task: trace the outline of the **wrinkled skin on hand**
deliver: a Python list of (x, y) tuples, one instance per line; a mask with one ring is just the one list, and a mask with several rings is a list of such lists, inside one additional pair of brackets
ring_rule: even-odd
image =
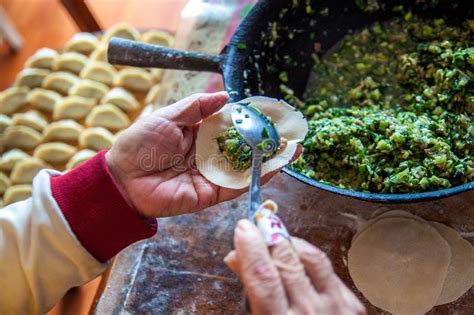
[[(228, 100), (228, 95), (224, 92), (210, 94), (195, 94), (176, 103), (160, 109), (140, 119), (121, 134), (106, 156), (109, 167), (124, 195), (140, 214), (146, 217), (160, 217), (177, 215), (201, 210), (220, 202), (235, 198), (247, 190), (234, 190), (220, 187), (210, 182), (196, 169), (195, 138), (200, 122), (216, 112), (224, 106)], [(264, 177), (263, 182), (267, 181), (280, 170), (278, 170)], [(299, 149), (296, 156), (302, 151)]]
[(252, 314), (348, 314), (361, 315), (366, 314), (364, 306), (335, 273), (327, 255), (318, 248), (299, 238), (292, 238), (291, 242), (285, 241), (268, 249), (260, 232), (254, 224), (247, 220), (239, 221), (235, 230), (234, 239), (235, 250), (229, 253), (224, 260), (231, 269), (238, 274), (245, 288), (250, 304)]

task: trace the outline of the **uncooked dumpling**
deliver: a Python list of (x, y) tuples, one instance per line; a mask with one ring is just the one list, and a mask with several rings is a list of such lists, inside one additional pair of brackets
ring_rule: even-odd
[(3, 114), (0, 114), (0, 134), (4, 132), (13, 122), (11, 118)]
[(103, 127), (110, 130), (118, 130), (123, 129), (129, 126), (130, 122), (129, 117), (114, 105), (110, 104), (104, 104), (93, 108), (86, 118), (86, 125), (90, 127)]
[(88, 79), (100, 82), (108, 85), (112, 85), (114, 77), (117, 73), (116, 69), (111, 65), (105, 62), (97, 61), (90, 61), (86, 66), (80, 73), (80, 77), (84, 79)]
[(99, 43), (97, 37), (90, 33), (76, 33), (64, 46), (64, 51), (71, 51), (78, 52), (82, 54), (88, 55), (96, 48)]
[(34, 88), (39, 87), (41, 86), (44, 79), (49, 73), (50, 75), (50, 71), (45, 69), (29, 68), (25, 68), (18, 73), (15, 80), (15, 86), (26, 86), (30, 88)]
[(165, 47), (169, 47), (173, 46), (174, 42), (174, 37), (169, 33), (164, 31), (156, 30), (151, 30), (142, 34), (140, 41), (151, 44), (165, 46)]
[(83, 126), (75, 121), (70, 119), (64, 119), (66, 120), (61, 120), (53, 122), (46, 127), (43, 132), (44, 141), (53, 141), (70, 142), (77, 143), (79, 138), (80, 133), (84, 130)]
[(0, 194), (3, 194), (6, 190), (7, 188), (11, 186), (11, 180), (5, 174), (0, 172)]
[(96, 81), (85, 79), (79, 81), (72, 87), (69, 93), (71, 95), (75, 95), (90, 98), (99, 99), (103, 97), (107, 93), (109, 89), (105, 84)]
[(101, 103), (105, 104), (109, 103), (116, 106), (125, 112), (129, 113), (135, 111), (139, 108), (140, 104), (133, 95), (124, 89), (119, 87), (116, 87), (112, 89), (102, 98)]
[(68, 52), (58, 56), (55, 60), (53, 67), (54, 70), (57, 71), (63, 70), (72, 72), (76, 74), (79, 74), (83, 68), (84, 68), (88, 61), (87, 57), (82, 54), (74, 52)]
[(71, 87), (80, 80), (77, 76), (68, 72), (60, 71), (58, 72), (54, 72), (50, 74), (43, 80), (42, 87), (48, 89), (56, 91), (64, 95), (66, 95)]
[(104, 43), (102, 43), (93, 51), (89, 57), (90, 60), (97, 61), (108, 62), (107, 54), (108, 48), (108, 44)]
[(52, 164), (61, 164), (65, 163), (73, 156), (76, 151), (75, 147), (64, 143), (56, 142), (52, 142), (48, 143), (44, 143), (39, 145), (34, 151), (33, 156), (46, 162)]
[(38, 50), (30, 57), (29, 57), (25, 64), (26, 69), (27, 68), (36, 68), (51, 69), (53, 65), (55, 59), (58, 55), (57, 51), (54, 50), (49, 48), (42, 48)]
[(145, 104), (149, 104), (156, 105), (158, 101), (158, 98), (160, 94), (161, 89), (161, 85), (159, 84), (155, 84), (149, 91), (145, 99)]
[(0, 170), (4, 171), (9, 172), (13, 169), (14, 165), (19, 161), (26, 158), (30, 157), (30, 156), (21, 150), (17, 149), (11, 149), (3, 154), (0, 159)]
[(34, 129), (38, 131), (42, 131), (47, 125), (48, 123), (45, 117), (37, 111), (32, 110), (27, 112), (14, 114), (12, 117), (14, 126), (15, 125), (20, 125), (27, 126)]
[(81, 147), (90, 149), (95, 151), (99, 151), (103, 149), (109, 149), (112, 145), (115, 139), (114, 135), (106, 129), (101, 127), (96, 127), (94, 128), (89, 128), (84, 130), (81, 134), (79, 138), (79, 142)]
[(69, 161), (66, 166), (66, 169), (69, 170), (79, 165), (95, 156), (98, 153), (96, 152), (88, 149), (84, 149), (76, 153)]
[(27, 199), (32, 196), (32, 186), (28, 184), (22, 184), (18, 185), (10, 186), (5, 192), (3, 200), (5, 205), (11, 204), (20, 201)]
[(121, 70), (115, 79), (115, 85), (120, 86), (133, 91), (140, 92), (145, 92), (149, 90), (152, 85), (152, 78), (150, 73), (145, 70), (136, 68), (126, 68)]
[(125, 38), (126, 39), (133, 40), (137, 41), (140, 37), (140, 33), (132, 26), (125, 23), (120, 23), (113, 26), (106, 31), (103, 38), (103, 41), (108, 42), (113, 37)]
[(0, 92), (0, 113), (7, 115), (10, 115), (19, 110), (27, 104), (27, 96), (30, 89), (24, 85), (20, 87), (12, 87)]
[[(213, 183), (220, 186), (235, 189), (240, 189), (249, 186), (250, 169), (242, 172), (233, 169), (232, 165), (221, 152), (217, 143), (216, 138), (220, 134), (233, 126), (231, 116), (231, 109), (234, 104), (227, 104), (220, 111), (203, 121), (198, 131), (196, 141), (196, 154), (199, 158), (196, 161), (197, 167), (203, 176)], [(298, 142), (303, 140), (307, 132), (307, 123), (302, 113), (296, 110), (282, 100), (278, 100), (265, 97), (251, 97), (240, 101), (242, 103), (250, 103), (265, 115), (271, 117), (280, 136), (287, 140), (287, 145), (279, 150), (272, 158), (262, 164), (262, 176), (288, 164), (296, 151)]]
[(389, 217), (378, 221), (366, 228), (353, 243), (348, 253), (348, 264), (349, 272), (355, 285), (372, 304), (382, 309), (395, 314), (423, 314), (429, 311), (435, 304), (440, 295), (451, 259), (451, 251), (449, 245), (433, 227), (426, 223), (406, 217)]
[(28, 92), (27, 100), (32, 106), (34, 108), (42, 111), (48, 113), (52, 113), (56, 103), (60, 101), (62, 97), (59, 93), (45, 89), (41, 88), (34, 88), (29, 94)]
[(95, 101), (96, 100), (79, 96), (69, 96), (62, 99), (55, 107), (53, 113), (53, 117), (55, 120), (66, 119), (82, 120), (89, 112), (95, 104)]
[(14, 167), (11, 174), (11, 179), (14, 184), (31, 184), (34, 178), (40, 170), (44, 169), (48, 167), (46, 163), (39, 159), (31, 157), (29, 158), (23, 159), (17, 162)]
[(430, 221), (429, 223), (435, 228), (448, 243), (451, 249), (451, 260), (444, 283), (443, 288), (437, 302), (437, 305), (446, 304), (455, 301), (470, 289), (474, 283), (474, 250), (471, 244), (460, 236), (457, 231), (443, 224)]
[(36, 147), (41, 141), (42, 137), (41, 133), (34, 129), (29, 127), (20, 125), (16, 126), (14, 125), (6, 129), (3, 140), (6, 147), (13, 148), (17, 148), (26, 150), (30, 150)]

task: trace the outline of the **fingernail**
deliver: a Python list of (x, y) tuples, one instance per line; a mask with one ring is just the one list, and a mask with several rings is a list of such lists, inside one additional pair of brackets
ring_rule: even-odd
[(237, 228), (241, 229), (243, 231), (249, 231), (253, 228), (253, 224), (248, 220), (247, 219), (243, 219), (238, 221)]

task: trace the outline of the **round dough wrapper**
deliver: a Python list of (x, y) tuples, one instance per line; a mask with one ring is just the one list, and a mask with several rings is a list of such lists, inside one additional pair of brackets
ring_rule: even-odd
[(381, 220), (368, 227), (353, 243), (348, 253), (348, 268), (355, 285), (372, 304), (382, 309), (395, 314), (423, 314), (429, 311), (435, 304), (441, 292), (451, 258), (451, 251), (449, 245), (439, 233), (431, 225), (410, 218), (394, 217)]
[(0, 92), (0, 113), (7, 115), (10, 115), (14, 113), (19, 110), (27, 104), (27, 96), (30, 90), (27, 86), (21, 86), (19, 87), (12, 87)]
[(123, 129), (129, 126), (130, 122), (129, 117), (114, 105), (110, 104), (104, 104), (93, 108), (86, 118), (86, 125), (89, 127), (103, 127), (110, 130), (118, 130)]
[(451, 249), (451, 260), (444, 283), (443, 288), (437, 302), (437, 305), (446, 304), (455, 301), (470, 289), (474, 283), (474, 250), (471, 244), (459, 235), (457, 231), (443, 224), (430, 221), (429, 223), (435, 228), (448, 243)]
[(101, 103), (105, 104), (109, 103), (116, 106), (125, 112), (129, 113), (135, 111), (139, 109), (140, 105), (136, 98), (130, 93), (125, 89), (118, 87), (113, 88), (102, 98)]
[(89, 58), (90, 60), (97, 61), (108, 62), (107, 54), (108, 48), (108, 44), (104, 43), (102, 43), (90, 54)]
[(47, 113), (52, 113), (56, 104), (60, 101), (62, 97), (59, 93), (45, 89), (41, 88), (36, 88), (28, 93), (27, 100), (32, 106), (34, 108)]
[(76, 153), (68, 162), (65, 169), (69, 170), (79, 165), (95, 156), (98, 153), (96, 152), (88, 149), (84, 149)]
[(53, 122), (47, 126), (43, 131), (43, 135), (44, 141), (49, 141), (70, 142), (74, 143), (78, 142), (79, 137), (80, 133), (84, 130), (83, 126), (75, 121), (70, 119), (61, 120)]
[(149, 91), (145, 99), (145, 104), (149, 104), (156, 105), (158, 101), (158, 99), (160, 95), (161, 88), (161, 84), (155, 84)]
[(118, 71), (111, 65), (105, 62), (97, 61), (90, 61), (86, 66), (80, 73), (80, 77), (84, 79), (88, 79), (103, 83), (108, 85), (112, 85), (114, 78)]
[(29, 127), (41, 132), (47, 125), (48, 123), (45, 117), (37, 111), (32, 110), (27, 112), (14, 114), (12, 118), (14, 126), (15, 125), (21, 125)]
[(28, 184), (22, 184), (18, 185), (10, 186), (6, 191), (3, 198), (5, 205), (11, 204), (20, 201), (27, 199), (32, 196), (32, 186)]
[(90, 33), (81, 32), (83, 33), (77, 33), (66, 43), (64, 47), (64, 51), (70, 52), (71, 51), (78, 52), (82, 54), (88, 55), (96, 48), (99, 43), (97, 37)]
[(9, 117), (3, 114), (0, 114), (0, 133), (3, 133), (7, 128), (13, 124), (13, 120)]
[(61, 71), (57, 72), (54, 72), (48, 75), (43, 81), (42, 86), (44, 89), (48, 89), (53, 90), (62, 94), (66, 95), (71, 87), (80, 80), (77, 76), (68, 72)]
[(133, 68), (126, 68), (121, 70), (120, 70), (118, 74), (115, 78), (115, 85), (123, 87), (132, 91), (139, 92), (146, 92), (151, 88), (152, 84), (152, 77), (150, 73), (143, 69)]
[[(231, 165), (219, 149), (216, 139), (218, 135), (233, 126), (231, 118), (231, 109), (233, 104), (227, 104), (218, 112), (203, 121), (198, 131), (196, 141), (196, 165), (199, 170), (208, 180), (217, 185), (228, 188), (237, 189), (248, 187), (251, 169), (241, 172), (234, 170)], [(307, 123), (302, 113), (296, 110), (284, 101), (265, 97), (250, 97), (239, 102), (250, 103), (272, 119), (279, 134), (288, 141), (287, 146), (277, 152), (275, 156), (262, 164), (262, 176), (270, 172), (287, 165), (295, 153), (298, 143), (304, 139), (308, 129)]]
[(106, 31), (103, 37), (103, 41), (108, 42), (113, 37), (125, 38), (126, 39), (133, 40), (137, 41), (140, 37), (140, 33), (132, 26), (128, 24), (124, 23), (119, 23), (114, 25)]
[(30, 150), (34, 148), (41, 142), (42, 138), (42, 134), (36, 130), (30, 127), (19, 125), (17, 126), (11, 126), (5, 131), (3, 140), (6, 147), (13, 148), (17, 148), (26, 150)]
[(57, 120), (62, 119), (69, 119), (80, 120), (84, 118), (90, 111), (96, 102), (94, 99), (77, 96), (70, 96), (62, 99), (55, 107), (53, 113), (53, 119)]
[(90, 149), (95, 151), (99, 151), (103, 149), (109, 149), (112, 145), (115, 139), (114, 135), (106, 129), (101, 127), (95, 127), (93, 128), (88, 128), (84, 130), (81, 134), (79, 138), (79, 142), (81, 147)]
[(40, 87), (45, 77), (50, 74), (50, 71), (45, 69), (29, 68), (25, 68), (18, 73), (15, 80), (15, 86), (26, 86), (30, 88), (33, 88)]
[(52, 164), (62, 164), (67, 162), (74, 155), (76, 151), (75, 147), (64, 143), (56, 142), (52, 142), (48, 143), (39, 144), (34, 151), (33, 156), (46, 162)]
[(0, 194), (3, 194), (11, 185), (11, 181), (8, 176), (7, 176), (3, 173), (0, 172)]
[(4, 171), (9, 172), (13, 169), (14, 165), (19, 161), (23, 159), (29, 158), (30, 156), (21, 150), (17, 149), (12, 149), (4, 153), (0, 159), (0, 170)]
[(170, 47), (174, 45), (174, 36), (167, 32), (158, 30), (149, 30), (151, 31), (144, 32), (141, 37), (140, 41), (151, 44), (164, 46), (166, 47)]
[(33, 54), (33, 55), (29, 57), (25, 64), (26, 69), (27, 68), (36, 68), (51, 69), (53, 65), (55, 59), (58, 55), (57, 51), (54, 50), (49, 48), (42, 48), (38, 50)]
[(11, 180), (14, 184), (31, 184), (34, 178), (40, 170), (44, 169), (48, 167), (46, 163), (38, 158), (31, 158), (23, 159), (17, 162), (14, 167), (10, 176)]
[(109, 89), (107, 85), (99, 82), (87, 79), (82, 79), (74, 84), (71, 88), (69, 92), (70, 96), (80, 96), (88, 98), (100, 99), (107, 93)]
[(68, 52), (58, 56), (55, 60), (53, 67), (54, 71), (59, 71), (63, 70), (72, 72), (78, 75), (88, 62), (88, 58), (82, 54), (74, 52)]

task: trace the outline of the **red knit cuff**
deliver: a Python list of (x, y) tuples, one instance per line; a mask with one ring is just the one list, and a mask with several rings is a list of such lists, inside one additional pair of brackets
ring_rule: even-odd
[(137, 211), (128, 203), (121, 193), (118, 186), (109, 170), (105, 160), (106, 151), (102, 151), (90, 160), (63, 175), (51, 177), (51, 186), (52, 194), (74, 233), (83, 246), (100, 262), (105, 262), (129, 245), (137, 241), (153, 236), (157, 229), (157, 223), (155, 219), (147, 219), (140, 217)]

